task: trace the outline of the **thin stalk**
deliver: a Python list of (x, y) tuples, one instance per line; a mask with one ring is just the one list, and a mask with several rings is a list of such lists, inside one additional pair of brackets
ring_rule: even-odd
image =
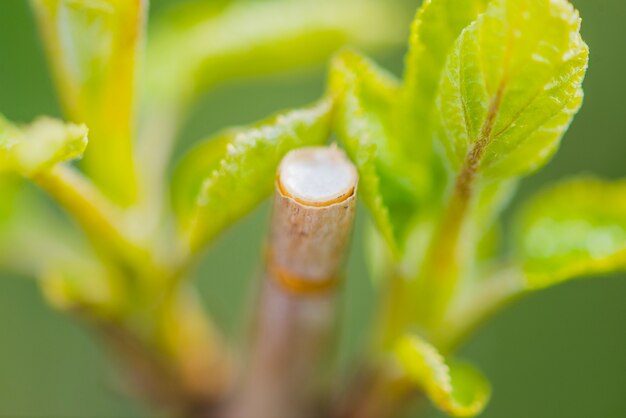
[(456, 179), (452, 193), (431, 243), (421, 279), (421, 289), (420, 308), (424, 324), (427, 328), (441, 320), (445, 313), (446, 308), (453, 296), (457, 286), (464, 260), (460, 244), (464, 227), (467, 220), (475, 193), (477, 175), (483, 155), (491, 141), (496, 118), (501, 104), (505, 83), (504, 80), (492, 100), (482, 127), (477, 139), (468, 153)]
[[(408, 326), (421, 326), (421, 331), (434, 339), (438, 338), (437, 330), (443, 328), (449, 331), (445, 321), (459, 281), (462, 276), (462, 269), (465, 262), (462, 245), (463, 234), (475, 197), (478, 172), (482, 158), (492, 139), (493, 128), (502, 99), (504, 80), (492, 100), (479, 135), (468, 153), (456, 179), (449, 199), (432, 238), (418, 279), (411, 285), (417, 288), (408, 290), (403, 287), (404, 279), (392, 277), (393, 280), (401, 280), (399, 288), (390, 290), (391, 299), (387, 296), (382, 329), (389, 329), (390, 337), (384, 337), (386, 343), (392, 342)], [(417, 397), (410, 386), (403, 386), (401, 379), (394, 383), (385, 370), (374, 370), (373, 383), (361, 395), (364, 401), (357, 403), (340, 417), (358, 418), (391, 417), (398, 411), (402, 411), (412, 399)], [(402, 310), (401, 306), (407, 306), (405, 295), (416, 295), (417, 299), (412, 300), (409, 306), (410, 314)], [(487, 311), (482, 312), (472, 312), (472, 320), (487, 315)], [(456, 339), (447, 343), (453, 345), (459, 343)], [(502, 298), (506, 300), (506, 290), (503, 290)], [(392, 386), (396, 389), (390, 390), (385, 387)], [(459, 339), (463, 331), (458, 330)]]
[(318, 147), (293, 151), (285, 157), (278, 172), (271, 230), (267, 254), (267, 262), (255, 322), (253, 338), (247, 368), (240, 390), (226, 414), (227, 417), (288, 418), (329, 416), (330, 362), (336, 322), (338, 285), (355, 215), (357, 174), (355, 168), (339, 149)]
[(86, 178), (69, 166), (59, 166), (35, 177), (35, 182), (58, 202), (80, 225), (95, 246), (114, 267), (115, 273), (106, 277), (110, 280), (120, 280), (124, 288), (124, 298), (120, 316), (112, 320), (90, 311), (89, 306), (75, 312), (94, 323), (117, 354), (124, 362), (124, 368), (133, 378), (134, 389), (152, 399), (184, 409), (204, 408), (204, 402), (210, 403), (222, 395), (229, 382), (230, 365), (224, 353), (220, 337), (206, 316), (192, 289), (179, 284), (163, 287), (163, 283), (171, 283), (174, 266), (166, 263), (157, 264), (153, 250), (149, 243), (127, 233), (125, 212), (107, 199)]
[(100, 246), (104, 244), (109, 248), (119, 254), (137, 254), (143, 252), (135, 238), (128, 235), (124, 227), (124, 214), (122, 210), (110, 201), (87, 179), (80, 173), (68, 165), (59, 165), (48, 171), (37, 175), (33, 179), (39, 186), (56, 200), (78, 223), (89, 237), (97, 241)]
[(182, 104), (174, 103), (164, 104), (155, 98), (153, 103), (146, 109), (145, 121), (143, 121), (137, 148), (137, 162), (139, 170), (139, 178), (142, 192), (139, 203), (140, 208), (139, 213), (145, 226), (148, 231), (155, 231), (160, 228), (167, 213), (166, 202), (167, 191), (165, 187), (168, 183), (166, 174), (181, 123), (182, 115), (187, 108)]
[[(167, 282), (169, 276), (181, 274), (178, 270), (180, 262), (175, 256), (176, 252), (157, 251), (157, 247), (150, 235), (139, 223), (132, 212), (124, 210), (104, 196), (94, 184), (71, 166), (59, 165), (50, 170), (37, 175), (32, 179), (36, 184), (53, 198), (79, 225), (100, 255), (104, 256), (105, 260), (119, 267), (123, 272), (130, 273), (138, 277), (147, 277), (158, 287), (163, 281)], [(163, 280), (155, 283), (157, 277)]]
[(348, 389), (348, 393), (344, 395), (333, 411), (332, 417), (337, 418), (394, 418), (403, 415), (411, 401), (419, 396), (413, 385), (406, 381), (401, 373), (396, 372), (393, 367), (387, 364), (383, 364), (377, 368), (364, 369)]
[[(106, 7), (92, 7), (97, 3), (89, 2), (75, 2), (71, 5), (64, 1), (31, 0), (62, 105), (69, 119), (87, 124), (90, 129), (90, 142), (81, 164), (99, 189), (114, 201), (122, 206), (127, 207), (135, 203), (138, 191), (133, 147), (136, 82), (141, 52), (144, 43), (148, 1), (144, 0), (107, 2)], [(97, 36), (88, 36), (82, 31), (67, 28), (97, 28)], [(95, 68), (92, 63), (99, 63)]]

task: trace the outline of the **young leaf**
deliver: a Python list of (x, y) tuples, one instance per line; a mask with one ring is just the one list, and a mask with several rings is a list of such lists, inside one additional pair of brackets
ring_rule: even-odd
[(91, 130), (91, 144), (85, 156), (84, 167), (106, 194), (123, 204), (131, 203), (136, 195), (132, 151), (135, 81), (138, 57), (137, 51), (142, 42), (144, 17), (147, 1), (143, 0), (31, 0), (38, 19), (41, 32), (53, 68), (59, 94), (68, 117), (74, 121), (86, 123)]
[(432, 115), (442, 72), (446, 63), (446, 59), (461, 31), (477, 18), (485, 9), (489, 0), (426, 0), (418, 11), (412, 25), (405, 71), (402, 95), (403, 107), (402, 117), (404, 129), (401, 130), (403, 144), (412, 158), (421, 159), (430, 155), (432, 140)]
[(547, 161), (555, 151), (564, 132), (581, 104), (582, 96), (581, 84), (587, 67), (588, 49), (579, 35), (580, 21), (578, 13), (567, 0), (493, 0), (485, 12), (461, 34), (449, 56), (439, 89), (437, 108), (440, 115), (439, 134), (453, 168), (471, 175), (477, 171), (488, 177), (509, 177), (537, 169)]
[(124, 222), (123, 212), (96, 188), (92, 183), (73, 167), (60, 163), (81, 157), (87, 145), (87, 128), (83, 125), (67, 124), (51, 118), (43, 117), (24, 127), (18, 127), (0, 116), (0, 177), (10, 173), (17, 173), (32, 180), (47, 193), (77, 221), (95, 245), (118, 258), (146, 257), (145, 250), (139, 247), (137, 238), (130, 233)]
[(55, 119), (43, 117), (23, 128), (19, 128), (0, 116), (0, 171), (14, 171), (28, 177), (32, 177), (43, 171), (48, 170), (58, 163), (80, 157), (83, 153), (87, 144), (87, 129), (84, 125), (66, 124)]
[(204, 182), (213, 169), (219, 166), (222, 159), (227, 155), (229, 145), (238, 134), (245, 132), (244, 128), (231, 128), (219, 133), (213, 137), (201, 142), (186, 154), (175, 170), (172, 182), (172, 206), (178, 218), (185, 227), (189, 227), (188, 222), (190, 222), (197, 207), (197, 200)]
[(373, 47), (399, 41), (403, 35), (397, 22), (399, 17), (393, 6), (386, 2), (329, 0), (306, 1), (273, 0), (261, 2), (236, 2), (226, 7), (206, 4), (201, 8), (196, 2), (180, 7), (160, 21), (151, 35), (148, 51), (148, 93), (165, 95), (166, 100), (188, 100), (217, 83), (239, 78), (251, 77), (319, 64), (323, 62), (337, 49), (349, 43), (361, 46)]
[(392, 156), (394, 149), (393, 113), (399, 87), (397, 81), (390, 75), (377, 68), (373, 63), (353, 52), (343, 52), (335, 58), (331, 71), (331, 93), (337, 97), (337, 111), (334, 128), (348, 154), (359, 170), (361, 196), (371, 212), (377, 226), (389, 245), (396, 253), (401, 249), (406, 230), (416, 210), (416, 194), (410, 182), (397, 174), (399, 167), (393, 165), (396, 161)]
[(193, 251), (213, 238), (225, 228), (249, 212), (271, 193), (277, 166), (284, 155), (292, 149), (324, 143), (328, 138), (330, 126), (331, 102), (327, 100), (311, 107), (282, 113), (247, 129), (238, 129), (219, 135), (216, 139), (200, 145), (182, 160), (173, 179), (172, 196), (180, 224), (187, 235)]
[(452, 416), (461, 417), (471, 417), (480, 414), (488, 402), (491, 390), (488, 382), (480, 372), (468, 364), (462, 363), (455, 363), (446, 364), (443, 358), (434, 347), (416, 336), (405, 336), (400, 339), (396, 346), (395, 351), (396, 358), (407, 379), (425, 393), (438, 408)]
[(591, 178), (580, 178), (554, 186), (538, 194), (525, 208), (520, 216), (517, 240), (518, 256), (524, 267), (529, 288), (543, 288), (576, 277), (609, 272), (626, 269), (626, 181), (609, 182)]

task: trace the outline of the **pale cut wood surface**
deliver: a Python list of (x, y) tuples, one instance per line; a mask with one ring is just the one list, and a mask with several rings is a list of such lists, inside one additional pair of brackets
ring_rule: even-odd
[(316, 147), (294, 151), (286, 156), (279, 168), (267, 254), (267, 263), (255, 317), (252, 342), (240, 394), (233, 399), (234, 407), (230, 409), (229, 418), (316, 418), (327, 416), (327, 396), (330, 384), (330, 357), (335, 350), (334, 344), (337, 319), (336, 296), (352, 229), (356, 207), (357, 175), (354, 167), (341, 150), (334, 147)]

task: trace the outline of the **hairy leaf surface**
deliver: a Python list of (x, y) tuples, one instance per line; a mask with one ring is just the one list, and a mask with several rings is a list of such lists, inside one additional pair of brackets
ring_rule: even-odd
[(290, 150), (306, 146), (323, 144), (329, 137), (331, 102), (323, 101), (309, 108), (285, 112), (249, 128), (232, 130), (198, 146), (181, 162), (174, 179), (172, 189), (173, 203), (183, 230), (188, 234), (191, 247), (196, 248), (209, 241), (225, 228), (249, 212), (271, 193), (274, 183), (276, 169), (283, 156)]
[(484, 11), (489, 0), (426, 0), (419, 10), (412, 24), (408, 56), (407, 54), (403, 90), (403, 141), (412, 158), (421, 158), (425, 155), (429, 155), (432, 141), (432, 114), (442, 72), (445, 66), (447, 57), (455, 42), (463, 30)]
[(433, 346), (416, 336), (406, 336), (401, 338), (395, 349), (396, 358), (407, 378), (428, 396), (436, 407), (453, 416), (462, 417), (469, 417), (478, 415), (485, 407), (489, 399), (491, 390), (488, 382), (484, 376), (472, 366), (465, 363), (451, 362), (447, 365), (444, 359)]
[(626, 269), (626, 181), (610, 182), (592, 178), (579, 178), (554, 186), (538, 194), (525, 208), (519, 220), (519, 232), (517, 237), (518, 255), (522, 260), (527, 277), (529, 287), (534, 288), (546, 287), (576, 277)]
[(331, 72), (331, 91), (338, 99), (338, 107), (335, 120), (335, 130), (348, 154), (357, 167), (360, 175), (360, 194), (371, 213), (377, 226), (395, 253), (400, 249), (408, 225), (416, 210), (416, 198), (410, 182), (399, 175), (399, 168), (394, 157), (394, 131), (393, 120), (396, 100), (398, 96), (399, 86), (395, 78), (376, 67), (373, 63), (353, 52), (344, 52), (335, 58)]
[(582, 98), (581, 84), (587, 67), (588, 49), (579, 35), (580, 21), (578, 13), (567, 0), (492, 0), (486, 12), (461, 33), (448, 59), (441, 82), (437, 103), (440, 120), (439, 135), (453, 167), (479, 171), (488, 177), (508, 177), (537, 169), (545, 163), (557, 149), (561, 137), (581, 104)]

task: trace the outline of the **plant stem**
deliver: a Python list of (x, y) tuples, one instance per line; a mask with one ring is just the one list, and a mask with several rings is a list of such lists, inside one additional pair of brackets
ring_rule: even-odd
[(113, 249), (120, 255), (129, 253), (136, 254), (141, 251), (136, 239), (128, 235), (124, 229), (124, 212), (107, 198), (86, 178), (70, 166), (64, 165), (58, 165), (51, 170), (37, 175), (33, 179), (38, 185), (58, 202), (78, 223), (89, 237), (98, 242), (101, 247), (105, 241), (108, 248)]
[(339, 278), (352, 228), (356, 207), (356, 170), (341, 151), (335, 148), (316, 147), (297, 150), (288, 154), (279, 167), (266, 269), (256, 316), (252, 347), (249, 353), (249, 362), (240, 393), (233, 401), (233, 405), (226, 414), (230, 417), (287, 418), (328, 416), (329, 360), (336, 321), (336, 296)]
[(193, 289), (172, 278), (172, 266), (161, 260), (157, 260), (149, 243), (127, 233), (125, 212), (106, 198), (84, 176), (67, 166), (57, 166), (49, 172), (43, 173), (34, 178), (38, 185), (57, 200), (61, 205), (80, 225), (95, 247), (104, 257), (111, 272), (104, 272), (109, 280), (119, 280), (123, 285), (123, 295), (117, 307), (118, 315), (114, 318), (100, 315), (86, 306), (75, 310), (80, 317), (87, 318), (103, 336), (122, 363), (129, 376), (134, 390), (155, 403), (161, 403), (178, 410), (205, 408), (222, 396), (230, 382), (230, 364), (224, 353), (220, 338), (206, 317)]
[(413, 385), (408, 384), (400, 374), (394, 372), (393, 367), (380, 366), (376, 368), (364, 369), (348, 389), (348, 393), (341, 400), (333, 412), (333, 418), (395, 418), (399, 416), (406, 410), (410, 400), (416, 399), (417, 395)]
[(206, 318), (193, 288), (185, 286), (169, 299), (147, 306), (139, 306), (138, 311), (119, 318), (95, 315), (89, 308), (77, 312), (97, 330), (116, 359), (120, 364), (124, 379), (128, 385), (126, 389), (154, 405), (178, 416), (200, 416), (213, 408), (224, 396), (232, 382), (230, 358), (226, 355), (220, 338)]
[(420, 315), (426, 328), (432, 328), (433, 324), (437, 324), (445, 314), (446, 309), (455, 292), (463, 263), (463, 250), (461, 246), (461, 237), (475, 193), (477, 177), (481, 161), (491, 141), (495, 122), (501, 103), (505, 84), (503, 80), (492, 100), (479, 134), (468, 153), (456, 179), (452, 193), (432, 241), (428, 252), (421, 282)]
[(148, 231), (154, 231), (161, 227), (164, 219), (167, 214), (166, 198), (168, 194), (166, 187), (168, 183), (167, 174), (167, 169), (176, 140), (176, 136), (181, 124), (183, 104), (162, 103), (157, 99), (153, 99), (154, 103), (151, 103), (145, 111), (146, 115), (142, 127), (137, 145), (137, 163), (139, 171), (139, 177), (142, 193), (139, 200), (140, 214), (143, 223)]

